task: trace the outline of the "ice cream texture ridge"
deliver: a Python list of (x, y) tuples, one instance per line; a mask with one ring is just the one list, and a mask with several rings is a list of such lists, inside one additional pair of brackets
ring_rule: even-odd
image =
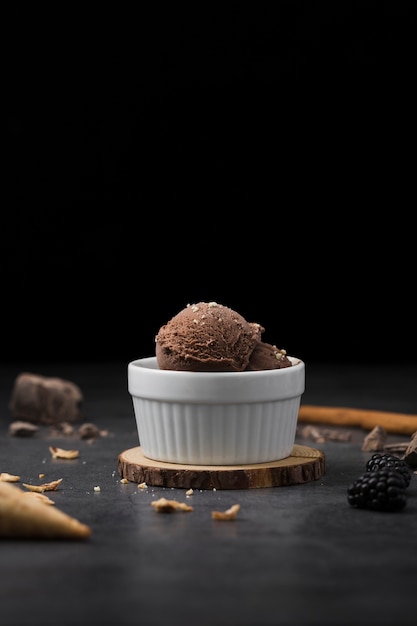
[(155, 352), (159, 368), (164, 370), (216, 372), (228, 372), (257, 371), (290, 367), (292, 363), (284, 349), (279, 349), (274, 345), (261, 341), (265, 328), (257, 322), (249, 322), (235, 310), (216, 302), (199, 302), (194, 304), (189, 304), (160, 328), (155, 338), (156, 347)]

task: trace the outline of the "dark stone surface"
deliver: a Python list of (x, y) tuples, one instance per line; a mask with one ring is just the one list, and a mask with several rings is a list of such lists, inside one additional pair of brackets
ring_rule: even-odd
[[(12, 382), (17, 374), (14, 368), (0, 367), (0, 470), (20, 475), (23, 481), (38, 483), (41, 472), (47, 481), (63, 477), (62, 487), (52, 494), (57, 506), (91, 526), (94, 534), (87, 542), (0, 540), (0, 590), (1, 624), (7, 626), (66, 625), (151, 625), (179, 624), (259, 626), (372, 625), (415, 624), (415, 584), (417, 573), (417, 476), (413, 474), (405, 509), (395, 514), (350, 509), (346, 493), (349, 483), (362, 473), (370, 453), (361, 452), (360, 443), (365, 433), (357, 432), (351, 442), (306, 443), (325, 451), (327, 472), (320, 480), (296, 486), (232, 491), (197, 491), (187, 499), (184, 489), (140, 488), (134, 483), (122, 484), (117, 473), (117, 457), (122, 450), (138, 445), (136, 426), (126, 383), (125, 363), (81, 364), (54, 363), (40, 367), (38, 372), (74, 380), (84, 392), (83, 418), (109, 433), (88, 442), (77, 435), (56, 437), (45, 425), (31, 438), (10, 437), (7, 429), (11, 418), (7, 409)], [(417, 364), (401, 368), (333, 367), (314, 364), (307, 368), (305, 402), (356, 406), (416, 413)], [(195, 510), (167, 515), (157, 513), (150, 503), (162, 496), (190, 503)], [(80, 449), (79, 460), (53, 460), (47, 448), (51, 445)], [(212, 521), (211, 510), (223, 510), (235, 503), (242, 505), (235, 522)], [(391, 434), (391, 441), (404, 439)]]

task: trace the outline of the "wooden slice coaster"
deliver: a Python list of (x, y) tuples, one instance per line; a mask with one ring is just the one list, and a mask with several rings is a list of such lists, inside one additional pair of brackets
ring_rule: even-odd
[(118, 457), (118, 469), (120, 476), (138, 484), (143, 482), (150, 486), (158, 486), (174, 488), (213, 489), (244, 489), (286, 486), (304, 483), (319, 479), (325, 472), (325, 456), (322, 451), (303, 445), (294, 445), (291, 455), (283, 460), (247, 465), (224, 465), (220, 466), (212, 465), (186, 465), (155, 461), (144, 456), (140, 446), (125, 450)]

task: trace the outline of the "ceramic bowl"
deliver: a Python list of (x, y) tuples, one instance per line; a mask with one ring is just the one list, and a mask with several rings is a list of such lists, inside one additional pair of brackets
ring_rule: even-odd
[(298, 358), (289, 357), (293, 366), (276, 370), (233, 372), (192, 372), (160, 370), (155, 356), (134, 360), (128, 364), (128, 390), (132, 398), (141, 450), (146, 457), (158, 461), (182, 464), (205, 465), (235, 465), (261, 463), (279, 460), (290, 456), (294, 444), (300, 401), (305, 388), (305, 363)]

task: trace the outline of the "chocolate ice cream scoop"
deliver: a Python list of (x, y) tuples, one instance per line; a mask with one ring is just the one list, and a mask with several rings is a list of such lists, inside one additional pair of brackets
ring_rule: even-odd
[(159, 368), (167, 370), (198, 371), (215, 371), (219, 372), (234, 371), (238, 372), (246, 370), (252, 353), (259, 342), (264, 329), (260, 324), (247, 322), (245, 318), (231, 308), (212, 302), (201, 302), (188, 305), (161, 328), (156, 336), (156, 355)]
[(278, 349), (275, 345), (260, 341), (255, 347), (252, 353), (246, 371), (257, 371), (273, 369), (278, 369), (288, 367), (292, 365), (292, 363), (286, 355), (286, 351), (282, 349)]

